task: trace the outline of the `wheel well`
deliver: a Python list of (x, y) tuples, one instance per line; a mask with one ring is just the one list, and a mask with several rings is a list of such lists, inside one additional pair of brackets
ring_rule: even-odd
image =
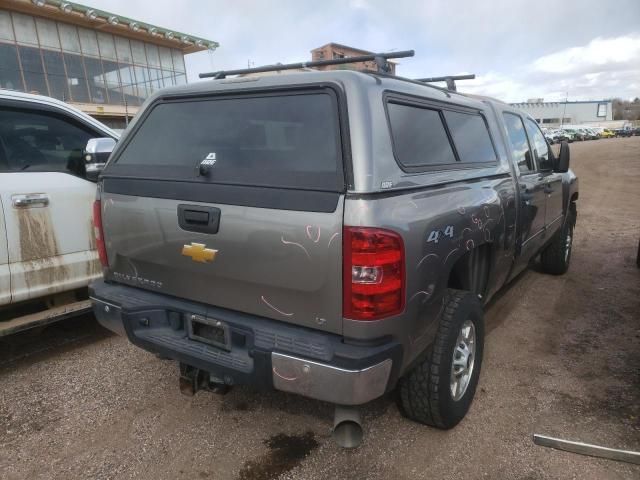
[(579, 193), (578, 192), (574, 192), (576, 193), (573, 193), (570, 199), (570, 202), (574, 202), (578, 200)]
[(448, 283), (448, 288), (471, 291), (476, 294), (484, 295), (486, 290), (490, 267), (491, 255), (491, 248), (490, 244), (483, 244), (471, 250), (457, 260), (450, 272)]

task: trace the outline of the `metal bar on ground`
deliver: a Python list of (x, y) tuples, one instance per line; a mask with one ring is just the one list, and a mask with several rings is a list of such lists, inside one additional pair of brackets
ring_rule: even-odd
[(537, 434), (533, 434), (533, 442), (537, 445), (547, 447), (583, 455), (636, 464), (640, 464), (640, 452), (616, 449), (578, 442), (560, 439)]

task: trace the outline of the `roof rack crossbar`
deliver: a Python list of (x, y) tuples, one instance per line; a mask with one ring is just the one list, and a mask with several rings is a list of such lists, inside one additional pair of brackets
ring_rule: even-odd
[(296, 69), (317, 67), (331, 65), (336, 65), (374, 61), (380, 73), (388, 73), (391, 69), (387, 60), (390, 59), (411, 57), (414, 56), (414, 50), (401, 51), (382, 53), (324, 60), (286, 64), (280, 64), (251, 68), (202, 73), (199, 74), (199, 78), (206, 78), (223, 79), (230, 75), (234, 75)]
[(454, 75), (416, 79), (417, 81), (425, 83), (446, 82), (448, 90), (457, 91), (455, 80), (468, 80), (476, 78), (475, 74), (468, 74), (466, 75), (460, 75), (454, 76)]

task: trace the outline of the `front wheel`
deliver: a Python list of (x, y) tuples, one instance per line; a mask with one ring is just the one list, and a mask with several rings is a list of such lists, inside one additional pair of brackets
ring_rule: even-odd
[(473, 400), (481, 369), (484, 341), (484, 327), (482, 307), (477, 297), (470, 292), (458, 290), (448, 289), (444, 299), (444, 306), (435, 340), (424, 356), (399, 383), (399, 405), (404, 415), (417, 422), (444, 429), (452, 428), (464, 418)]

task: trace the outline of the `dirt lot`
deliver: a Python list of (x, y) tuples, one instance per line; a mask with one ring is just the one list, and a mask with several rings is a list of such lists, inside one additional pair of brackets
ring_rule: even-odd
[(585, 142), (572, 145), (572, 165), (581, 183), (572, 267), (566, 276), (552, 277), (529, 270), (489, 306), (486, 317), (488, 335), (480, 387), (468, 416), (454, 431), (442, 432), (403, 419), (390, 396), (365, 407), (366, 440), (357, 451), (341, 451), (330, 439), (331, 406), (280, 393), (259, 394), (240, 387), (223, 397), (202, 392), (191, 398), (179, 395), (177, 364), (161, 360), (106, 332), (89, 317), (67, 321), (38, 334), (27, 333), (0, 341), (0, 477), (5, 480), (30, 478), (257, 479), (287, 478), (364, 478), (639, 479), (640, 467), (536, 447), (530, 439), (534, 432), (619, 448), (640, 450), (640, 271), (635, 264), (640, 228), (640, 137)]

